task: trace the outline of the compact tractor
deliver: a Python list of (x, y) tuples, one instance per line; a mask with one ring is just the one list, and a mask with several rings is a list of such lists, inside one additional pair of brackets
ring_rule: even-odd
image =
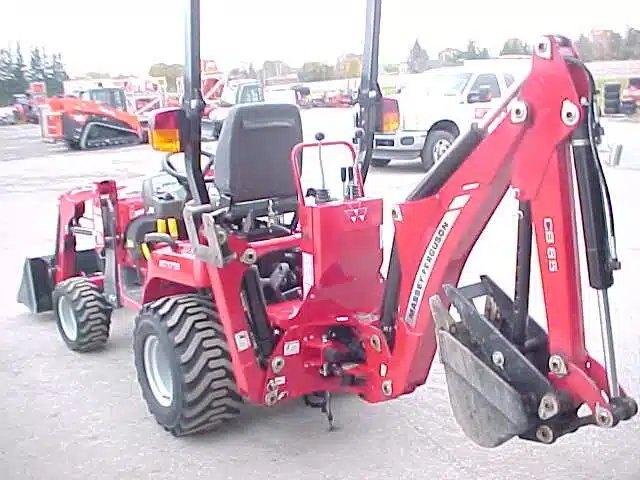
[(102, 148), (114, 146), (136, 145), (147, 141), (147, 132), (135, 114), (128, 112), (125, 94), (121, 88), (105, 88), (101, 87), (82, 91), (77, 97), (56, 97), (46, 100), (47, 107), (43, 113), (42, 133), (45, 140), (55, 142), (60, 141), (66, 143), (69, 148), (75, 150), (84, 150)]
[[(155, 112), (150, 135), (151, 146), (166, 153), (162, 174), (144, 179), (140, 192), (129, 192), (107, 179), (89, 188), (71, 191), (61, 196), (55, 254), (27, 260), (19, 298), (35, 312), (53, 310), (60, 334), (71, 350), (84, 352), (100, 348), (108, 341), (111, 310), (124, 305), (137, 311), (132, 345), (141, 394), (158, 423), (176, 437), (208, 430), (238, 415), (244, 402), (270, 407), (297, 398), (323, 410), (331, 422), (331, 398), (336, 392), (351, 393), (372, 404), (406, 396), (425, 383), (437, 349), (445, 369), (453, 414), (464, 433), (480, 446), (497, 447), (513, 437), (548, 444), (589, 424), (609, 429), (637, 414), (637, 404), (618, 383), (607, 292), (620, 265), (616, 254), (611, 206), (596, 146), (601, 131), (594, 114), (594, 80), (567, 38), (546, 35), (535, 44), (531, 72), (494, 111), (456, 140), (440, 162), (425, 175), (405, 201), (393, 207), (394, 236), (387, 275), (381, 275), (383, 201), (365, 190), (376, 124), (381, 122), (377, 81), (381, 0), (368, 0), (364, 60), (359, 97), (359, 153), (347, 142), (326, 142), (319, 133), (314, 143), (303, 143), (300, 113), (295, 105), (260, 103), (234, 106), (224, 124), (215, 156), (201, 151), (200, 1), (189, 0), (184, 107)], [(516, 189), (520, 208), (514, 298), (486, 276), (469, 286), (458, 286), (461, 270), (476, 241), (509, 187)], [(302, 151), (338, 144), (349, 150), (354, 163), (341, 169), (343, 192), (329, 192), (323, 180), (332, 166), (320, 155), (323, 181), (306, 190), (301, 187)], [(578, 249), (580, 239), (586, 244), (589, 283), (599, 297), (605, 364), (601, 365), (585, 348)], [(547, 317), (545, 329), (528, 314), (533, 235), (536, 239)], [(97, 239), (95, 248), (79, 248), (83, 234)], [(185, 172), (177, 169), (170, 155), (184, 154)], [(583, 237), (578, 237), (576, 203), (580, 206)]]

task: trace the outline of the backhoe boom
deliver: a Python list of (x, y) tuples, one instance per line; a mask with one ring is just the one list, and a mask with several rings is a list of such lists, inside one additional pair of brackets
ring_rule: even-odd
[[(416, 188), (406, 202), (394, 207), (395, 236), (381, 319), (392, 352), (382, 391), (392, 391), (392, 397), (410, 392), (425, 382), (436, 348), (436, 331), (456, 417), (467, 434), (479, 443), (495, 447), (515, 434), (547, 443), (587, 422), (609, 427), (634, 415), (638, 407), (617, 386), (612, 345), (605, 345), (606, 372), (585, 349), (572, 163), (576, 170), (588, 250), (600, 249), (589, 257), (590, 277), (605, 298), (617, 261), (604, 253), (608, 237), (603, 231), (606, 203), (596, 187), (605, 183), (593, 173), (593, 137), (584, 134), (594, 128), (591, 112), (593, 99), (592, 80), (565, 38), (544, 37), (536, 47), (530, 75), (488, 122), (474, 128), (454, 144), (443, 159)], [(529, 208), (538, 249), (549, 333), (535, 324), (526, 312), (514, 316), (515, 304), (488, 279), (465, 289), (455, 288), (469, 253), (508, 189), (515, 188), (519, 202)], [(480, 296), (488, 296), (486, 313), (480, 314), (470, 300)], [(576, 409), (586, 403), (593, 415), (579, 420)], [(448, 311), (452, 303), (462, 320), (455, 323)], [(602, 324), (610, 331), (608, 310)], [(522, 295), (528, 297), (528, 281)], [(384, 394), (369, 400), (383, 400)], [(475, 412), (481, 406), (483, 414)]]

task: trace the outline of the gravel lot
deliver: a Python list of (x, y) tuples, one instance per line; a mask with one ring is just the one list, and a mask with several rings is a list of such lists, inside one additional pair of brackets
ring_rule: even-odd
[[(138, 183), (143, 175), (159, 170), (159, 155), (147, 146), (91, 152), (74, 152), (40, 142), (38, 126), (0, 127), (0, 261), (5, 272), (1, 279), (0, 301), (5, 306), (0, 314), (0, 382), (5, 388), (0, 400), (0, 476), (3, 480), (148, 479), (405, 479), (511, 479), (570, 478), (574, 480), (637, 480), (640, 476), (640, 423), (637, 418), (609, 432), (589, 427), (549, 448), (515, 440), (496, 450), (483, 450), (468, 442), (452, 419), (442, 368), (436, 361), (427, 384), (409, 396), (374, 407), (349, 396), (336, 399), (335, 411), (338, 431), (328, 433), (323, 416), (295, 401), (272, 410), (248, 408), (244, 416), (218, 433), (177, 440), (158, 427), (146, 410), (135, 379), (131, 340), (132, 312), (115, 312), (110, 346), (102, 353), (79, 355), (68, 351), (58, 336), (50, 313), (34, 317), (14, 301), (24, 257), (50, 253), (54, 239), (56, 198), (63, 190), (104, 176)], [(607, 169), (617, 222), (619, 253), (623, 265), (611, 294), (620, 378), (629, 393), (640, 398), (640, 297), (636, 290), (640, 277), (640, 244), (638, 212), (635, 200), (640, 179), (640, 139), (638, 123), (610, 122), (606, 125), (609, 141), (626, 143), (620, 166)], [(515, 252), (515, 220), (513, 199), (507, 197), (476, 246), (463, 275), (463, 283), (475, 281), (480, 273), (489, 274), (508, 291), (512, 290)], [(367, 191), (384, 196), (388, 205), (403, 198), (422, 175), (416, 163), (400, 163), (371, 173)], [(315, 110), (304, 113), (305, 136), (310, 137), (321, 128), (330, 139), (350, 139), (350, 117), (342, 110)], [(589, 291), (584, 296), (588, 345), (596, 358), (601, 358), (595, 296)], [(532, 315), (542, 318), (538, 278), (533, 277)]]

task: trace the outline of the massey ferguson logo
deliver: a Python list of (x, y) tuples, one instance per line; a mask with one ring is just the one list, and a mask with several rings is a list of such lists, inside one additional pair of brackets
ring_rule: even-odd
[(353, 223), (362, 222), (366, 222), (367, 211), (367, 207), (358, 207), (360, 208), (349, 209), (345, 210), (345, 214), (348, 219)]

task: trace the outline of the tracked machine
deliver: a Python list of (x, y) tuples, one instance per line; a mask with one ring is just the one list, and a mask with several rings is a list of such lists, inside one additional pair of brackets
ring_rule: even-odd
[[(383, 257), (380, 236), (384, 202), (365, 190), (381, 96), (377, 83), (381, 0), (367, 0), (364, 64), (359, 97), (359, 153), (349, 143), (326, 142), (320, 134), (313, 143), (303, 143), (299, 109), (292, 105), (256, 104), (234, 106), (223, 128), (215, 156), (201, 151), (200, 1), (189, 0), (184, 107), (156, 111), (151, 128), (152, 147), (166, 153), (162, 174), (147, 178), (137, 192), (126, 191), (109, 179), (61, 196), (55, 254), (27, 260), (19, 298), (35, 312), (53, 310), (60, 334), (72, 351), (85, 352), (103, 347), (108, 340), (112, 309), (125, 305), (137, 311), (133, 336), (135, 364), (142, 395), (157, 422), (176, 437), (208, 430), (238, 415), (244, 402), (268, 407), (297, 398), (323, 410), (332, 421), (331, 398), (337, 392), (351, 393), (370, 403), (389, 401), (411, 393), (425, 383), (437, 349), (444, 366), (453, 412), (464, 433), (480, 446), (495, 447), (514, 437), (547, 444), (590, 424), (609, 429), (637, 414), (637, 405), (618, 382), (607, 291), (620, 264), (616, 255), (611, 207), (596, 147), (601, 132), (594, 111), (594, 81), (567, 38), (546, 35), (535, 46), (530, 75), (492, 112), (457, 139), (440, 162), (424, 176), (405, 201), (393, 207), (394, 237), (387, 276), (380, 274)], [(466, 259), (508, 189), (516, 189), (520, 209), (515, 290), (512, 298), (486, 275), (470, 286), (457, 285)], [(329, 144), (348, 149), (354, 163), (340, 171), (345, 181), (344, 192), (329, 192), (323, 183), (303, 190), (300, 178), (304, 150), (323, 149), (323, 173), (338, 172), (325, 153)], [(578, 247), (582, 240), (586, 246), (589, 283), (599, 297), (604, 351), (603, 366), (585, 348)], [(529, 316), (529, 279), (534, 235), (537, 245), (547, 318), (546, 327)], [(176, 169), (170, 155), (184, 153), (186, 174)], [(97, 239), (95, 247), (81, 248), (82, 235)], [(580, 219), (584, 235), (579, 239), (577, 223)]]
[(145, 142), (147, 138), (147, 132), (141, 126), (137, 116), (127, 111), (126, 100), (124, 92), (121, 88), (96, 88), (83, 91), (78, 97), (60, 97), (51, 98), (46, 101), (46, 108), (43, 114), (42, 133), (44, 140), (51, 142), (65, 142), (70, 149), (77, 150), (88, 150), (116, 146), (135, 145)]

